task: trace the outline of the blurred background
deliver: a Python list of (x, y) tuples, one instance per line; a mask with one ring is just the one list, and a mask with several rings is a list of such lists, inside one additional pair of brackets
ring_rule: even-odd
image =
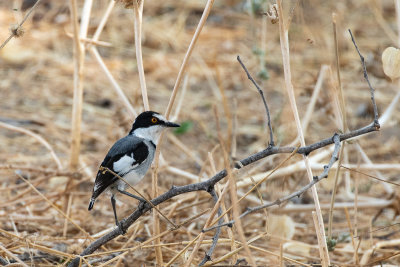
[[(92, 236), (115, 225), (108, 196), (100, 197), (93, 211), (89, 213), (87, 207), (97, 169), (111, 145), (128, 133), (134, 119), (94, 57), (87, 50), (83, 70), (84, 94), (81, 133), (80, 166), (75, 174), (69, 167), (73, 94), (73, 29), (71, 25), (69, 2), (42, 0), (24, 25), (24, 36), (12, 39), (0, 52), (0, 122), (28, 130), (39, 135), (49, 143), (62, 165), (59, 170), (48, 149), (31, 136), (8, 128), (0, 127), (0, 213), (1, 224), (0, 243), (10, 251), (42, 267), (65, 262), (65, 258), (54, 252), (33, 248), (24, 240), (73, 255), (81, 252), (91, 241), (79, 229), (68, 221), (17, 175), (27, 178), (44, 195)], [(174, 120), (184, 125), (176, 131), (166, 133), (161, 149), (162, 160), (158, 176), (160, 193), (167, 191), (172, 185), (183, 185), (210, 177), (224, 167), (213, 108), (217, 109), (225, 142), (232, 161), (242, 159), (267, 147), (269, 141), (265, 111), (260, 96), (236, 60), (238, 55), (263, 89), (271, 112), (272, 127), (277, 145), (290, 145), (296, 138), (297, 132), (285, 87), (278, 23), (272, 24), (266, 13), (273, 1), (259, 0), (225, 0), (215, 2), (189, 62), (185, 78), (172, 113)], [(329, 1), (302, 0), (283, 2), (286, 18), (292, 16), (289, 33), (292, 79), (300, 117), (304, 118), (323, 65), (322, 84), (305, 135), (307, 145), (342, 131), (336, 99), (338, 83), (337, 79), (332, 14), (336, 14), (341, 83), (345, 100), (348, 129), (357, 129), (372, 122), (373, 114), (368, 85), (364, 80), (361, 63), (347, 30), (351, 29), (366, 63), (370, 80), (376, 91), (376, 99), (380, 115), (385, 111), (399, 92), (399, 84), (384, 75), (381, 56), (386, 46), (398, 47), (400, 42), (396, 17), (395, 1)], [(394, 255), (400, 244), (398, 186), (380, 182), (358, 173), (342, 170), (335, 202), (344, 204), (334, 213), (333, 234), (337, 241), (336, 249), (330, 254), (332, 264), (340, 266), (377, 260), (395, 265), (400, 263)], [(144, 4), (142, 34), (143, 62), (151, 110), (165, 112), (182, 61), (206, 4), (205, 0), (157, 1), (146, 0)], [(273, 234), (255, 241), (253, 245), (279, 255), (281, 248), (285, 256), (309, 265), (320, 262), (314, 226), (311, 215), (313, 208), (311, 194), (307, 192), (293, 203), (243, 218), (247, 240), (266, 231)], [(135, 56), (133, 10), (117, 2), (100, 37), (97, 48), (105, 64), (137, 112), (144, 111)], [(347, 145), (344, 165), (351, 166), (364, 173), (399, 182), (400, 114), (397, 103), (380, 131), (366, 135)], [(264, 201), (271, 201), (297, 190), (308, 182), (305, 170), (291, 165), (301, 161), (301, 156), (295, 156), (285, 166), (291, 166), (262, 184), (259, 191)], [(208, 193), (182, 195), (160, 206), (161, 210), (177, 223), (212, 206)], [(10, 27), (20, 22), (34, 1), (15, 0), (0, 2), (0, 43), (10, 35)], [(152, 214), (146, 214), (128, 230), (128, 234), (108, 243), (105, 247), (110, 250), (133, 246), (152, 236)], [(262, 160), (237, 174), (239, 196), (251, 188), (251, 177), (257, 180), (288, 156), (280, 155)], [(162, 243), (191, 241), (201, 230), (208, 215), (204, 215), (190, 225), (162, 238)], [(129, 253), (118, 264), (125, 266), (144, 264), (150, 266), (155, 262), (154, 248), (150, 247)], [(335, 172), (333, 168), (328, 179), (317, 185), (326, 226)], [(93, 3), (87, 37), (92, 38), (110, 1), (98, 0)], [(253, 256), (260, 265), (278, 265), (280, 258), (252, 248)], [(137, 206), (132, 200), (121, 195), (118, 209), (120, 218), (128, 216)], [(186, 244), (180, 243), (162, 248), (164, 261), (168, 262)], [(151, 172), (137, 187), (146, 197), (151, 195)], [(314, 162), (313, 171), (317, 176), (329, 159), (330, 151)], [(260, 203), (257, 192), (241, 203), (241, 211)], [(216, 249), (213, 260), (225, 254), (231, 249), (229, 243), (221, 243)], [(200, 262), (209, 246), (204, 244), (194, 262)], [(176, 261), (177, 266), (185, 261), (185, 254)], [(161, 230), (168, 229), (168, 223), (161, 221)], [(78, 10), (80, 15), (84, 1), (78, 1)], [(241, 250), (235, 257), (243, 258), (247, 255)], [(349, 220), (345, 217), (343, 207), (348, 208)], [(229, 238), (225, 228), (221, 238)], [(69, 192), (65, 192), (66, 185), (72, 182)], [(393, 241), (392, 245), (381, 244), (385, 241)], [(233, 258), (222, 261), (229, 264)]]

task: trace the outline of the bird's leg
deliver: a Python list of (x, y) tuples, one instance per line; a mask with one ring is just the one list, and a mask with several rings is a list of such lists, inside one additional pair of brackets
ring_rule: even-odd
[(139, 200), (141, 202), (146, 202), (146, 200), (140, 197), (135, 195), (123, 190), (119, 189), (118, 190), (119, 192), (135, 199)]
[(122, 228), (122, 226), (121, 222), (118, 221), (116, 210), (115, 203), (116, 202), (115, 199), (114, 195), (111, 196), (111, 201), (113, 209), (115, 220), (116, 224), (120, 230), (121, 233), (124, 234), (127, 232)]
[(136, 199), (140, 201), (139, 202), (138, 208), (139, 210), (143, 209), (145, 203), (146, 203), (148, 202), (144, 199), (140, 197), (123, 190), (119, 189), (118, 190), (119, 192), (126, 195)]

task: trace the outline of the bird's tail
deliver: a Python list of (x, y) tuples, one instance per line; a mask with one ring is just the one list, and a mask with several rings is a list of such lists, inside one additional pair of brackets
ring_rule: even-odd
[(93, 207), (95, 202), (95, 198), (92, 197), (89, 204), (88, 210), (90, 211)]

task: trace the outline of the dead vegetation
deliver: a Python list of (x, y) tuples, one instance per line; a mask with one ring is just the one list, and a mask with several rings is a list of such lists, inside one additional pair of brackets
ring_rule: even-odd
[[(209, 264), (252, 264), (271, 266), (307, 266), (315, 264), (345, 266), (399, 264), (399, 184), (400, 128), (398, 80), (391, 81), (383, 72), (381, 54), (387, 46), (399, 46), (397, 15), (394, 1), (284, 1), (283, 10), (289, 32), (290, 61), (283, 61), (279, 23), (272, 24), (266, 13), (272, 1), (215, 1), (185, 68), (181, 67), (206, 5), (206, 1), (144, 1), (142, 27), (142, 47), (135, 46), (135, 9), (125, 9), (124, 4), (111, 1), (93, 1), (86, 33), (74, 42), (74, 31), (68, 2), (42, 0), (23, 25), (23, 31), (14, 25), (20, 23), (27, 12), (20, 10), (20, 0), (0, 3), (0, 41), (6, 40), (14, 32), (24, 32), (23, 36), (11, 39), (0, 51), (0, 143), (0, 197), (1, 201), (0, 258), (2, 264), (13, 263), (38, 266), (66, 265), (91, 243), (115, 228), (109, 197), (101, 197), (90, 214), (87, 208), (96, 171), (108, 148), (128, 131), (136, 113), (141, 112), (146, 102), (143, 92), (147, 92), (150, 109), (165, 113), (169, 105), (170, 117), (186, 126), (177, 133), (165, 133), (156, 175), (149, 173), (137, 189), (149, 199), (168, 191), (172, 185), (181, 186), (205, 180), (230, 164), (224, 158), (224, 148), (232, 164), (266, 148), (270, 140), (262, 100), (236, 60), (239, 54), (264, 91), (271, 115), (275, 144), (297, 146), (301, 144), (287, 91), (287, 66), (291, 71), (291, 79), (306, 145), (314, 143), (338, 133), (363, 127), (374, 120), (368, 85), (364, 80), (361, 64), (347, 31), (351, 29), (364, 56), (379, 110), (380, 131), (357, 137), (342, 146), (336, 196), (330, 235), (328, 230), (331, 196), (335, 182), (337, 163), (333, 165), (328, 177), (316, 185), (324, 227), (316, 227), (332, 237), (328, 241), (329, 259), (324, 259), (312, 213), (315, 207), (311, 190), (286, 203), (253, 213), (241, 219), (241, 229), (223, 227)], [(180, 265), (199, 264), (210, 247), (214, 231), (201, 231), (218, 220), (210, 215), (214, 206), (209, 193), (194, 192), (177, 196), (157, 207), (178, 227), (174, 228), (155, 211), (143, 215), (129, 228), (127, 234), (109, 241), (91, 255), (82, 257), (79, 263), (94, 266)], [(263, 178), (269, 177), (224, 217), (226, 222), (252, 207), (274, 201), (298, 190), (309, 182), (302, 157), (296, 154), (279, 166), (290, 154), (281, 154), (267, 157), (233, 173), (237, 188), (237, 196), (227, 185), (228, 177), (214, 188), (218, 196), (228, 187), (221, 209), (227, 209)], [(82, 119), (79, 161), (71, 159), (71, 127), (79, 118), (73, 119), (74, 89), (82, 85), (83, 91)], [(308, 158), (313, 175), (320, 175), (332, 156), (333, 145), (311, 152)], [(125, 196), (119, 196), (119, 218), (128, 217), (138, 204)], [(81, 28), (89, 14), (82, 11), (85, 1), (77, 1), (77, 26)], [(136, 57), (138, 49), (142, 50), (146, 89), (140, 79)], [(332, 12), (336, 14), (337, 46), (332, 29)], [(111, 11), (102, 31), (98, 27), (106, 16), (106, 9)], [(81, 49), (81, 64), (72, 50), (75, 44), (75, 51)], [(173, 89), (177, 94), (173, 106), (170, 101)], [(340, 67), (340, 84), (337, 77), (337, 61)], [(74, 70), (79, 81), (73, 85)], [(219, 118), (220, 133), (215, 126)], [(336, 46), (339, 60), (335, 56)]]

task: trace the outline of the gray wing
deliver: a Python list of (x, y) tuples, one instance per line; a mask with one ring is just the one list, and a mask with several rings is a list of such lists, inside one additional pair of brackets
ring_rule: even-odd
[[(148, 154), (148, 148), (143, 139), (142, 139), (135, 136), (129, 135), (117, 141), (111, 148), (100, 166), (107, 168), (116, 173), (122, 176), (125, 174), (119, 173), (114, 169), (114, 163), (121, 159), (122, 157), (126, 155), (133, 158), (132, 166), (135, 165), (139, 165), (147, 158)], [(103, 170), (99, 169), (96, 178), (93, 190), (92, 199), (96, 199), (103, 191), (116, 181), (119, 179), (108, 171)]]

